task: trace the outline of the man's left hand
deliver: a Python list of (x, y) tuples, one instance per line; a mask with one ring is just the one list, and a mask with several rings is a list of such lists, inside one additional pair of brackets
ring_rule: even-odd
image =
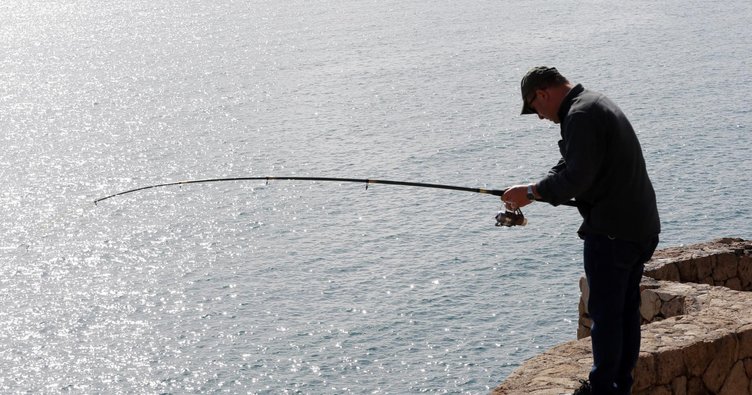
[(501, 197), (501, 199), (504, 204), (506, 209), (510, 211), (514, 211), (531, 203), (532, 201), (527, 198), (527, 191), (528, 185), (515, 185), (507, 189)]

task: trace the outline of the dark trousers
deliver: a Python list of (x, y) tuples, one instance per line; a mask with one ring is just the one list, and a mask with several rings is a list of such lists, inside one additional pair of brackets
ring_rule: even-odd
[(645, 263), (650, 259), (658, 243), (658, 236), (642, 242), (633, 242), (616, 239), (603, 235), (585, 235), (584, 258), (585, 271), (590, 292), (588, 304), (589, 314), (592, 320), (591, 337), (594, 363), (589, 376), (593, 394), (630, 394), (633, 382), (632, 371), (638, 359), (640, 344), (640, 295), (639, 286)]

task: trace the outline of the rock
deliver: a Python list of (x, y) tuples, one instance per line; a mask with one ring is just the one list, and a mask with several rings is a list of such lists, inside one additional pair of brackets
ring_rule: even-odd
[(702, 341), (690, 345), (683, 350), (683, 359), (687, 367), (689, 374), (694, 377), (701, 377), (708, 365), (715, 350), (711, 342)]
[(737, 276), (737, 258), (735, 254), (731, 253), (724, 253), (716, 257), (717, 261), (715, 266), (713, 269), (713, 276), (714, 280), (719, 281), (724, 281)]
[(734, 277), (729, 279), (725, 282), (724, 286), (730, 289), (740, 291), (742, 290), (742, 287), (740, 279), (738, 277)]
[(703, 376), (703, 382), (710, 391), (714, 393), (718, 392), (725, 381), (732, 366), (734, 365), (737, 352), (736, 339), (735, 335), (727, 335), (716, 344), (715, 356), (709, 365)]
[(666, 318), (680, 315), (684, 313), (683, 309), (684, 307), (684, 297), (676, 297), (663, 304), (659, 312)]
[(658, 295), (654, 292), (650, 290), (642, 292), (641, 298), (642, 298), (641, 302), (640, 311), (641, 315), (645, 320), (650, 321), (657, 315), (660, 310), (661, 306), (661, 301)]
[(738, 361), (732, 369), (718, 395), (736, 395), (743, 394), (747, 391), (749, 383), (745, 370), (743, 361)]
[(658, 384), (671, 384), (675, 378), (686, 375), (686, 368), (683, 359), (683, 350), (679, 347), (664, 350), (655, 356), (656, 374), (656, 378), (655, 382)]
[(738, 273), (742, 286), (742, 290), (747, 291), (752, 291), (752, 257), (748, 256), (741, 256), (739, 262)]
[(680, 276), (680, 281), (685, 282), (692, 282), (696, 281), (697, 277), (697, 264), (695, 260), (690, 259), (690, 260), (676, 262), (677, 269), (679, 270)]
[(670, 386), (666, 385), (662, 385), (660, 386), (656, 386), (647, 391), (647, 394), (652, 395), (672, 395), (672, 391)]
[(641, 352), (637, 363), (633, 373), (634, 378), (633, 391), (639, 391), (647, 389), (655, 382), (656, 377), (655, 358), (653, 354), (644, 352)]
[(659, 278), (665, 281), (680, 281), (680, 273), (676, 265), (672, 261), (671, 263), (667, 263), (654, 269), (648, 270), (646, 268), (645, 274), (651, 277), (655, 278)]
[[(711, 276), (715, 262), (715, 256), (709, 255), (711, 256), (706, 256), (695, 259), (697, 270), (697, 279), (705, 279)], [(703, 284), (708, 282), (702, 281)]]
[(681, 376), (676, 378), (672, 381), (671, 385), (672, 395), (687, 395), (687, 383), (688, 381), (686, 376)]
[(751, 379), (751, 384), (752, 382), (752, 359), (750, 358), (744, 360), (745, 368), (747, 376)]
[[(739, 345), (739, 354), (738, 358), (743, 359), (752, 358), (752, 325), (748, 325), (741, 328), (738, 333)], [(749, 376), (752, 378), (752, 375)]]
[(697, 377), (693, 377), (689, 379), (687, 386), (687, 395), (707, 395), (708, 393), (703, 383), (701, 378)]

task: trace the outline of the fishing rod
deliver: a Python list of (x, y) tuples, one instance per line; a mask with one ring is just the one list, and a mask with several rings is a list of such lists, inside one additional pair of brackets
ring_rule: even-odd
[(145, 186), (124, 191), (100, 198), (94, 201), (95, 204), (104, 200), (118, 196), (153, 188), (190, 184), (219, 182), (238, 181), (265, 180), (267, 183), (272, 180), (316, 181), (333, 182), (341, 182), (366, 183), (366, 190), (370, 184), (382, 184), (443, 189), (472, 192), (497, 196), (502, 196), (505, 190), (500, 190), (477, 188), (472, 188), (449, 185), (387, 180), (373, 179), (340, 178), (332, 177), (299, 177), (295, 176), (287, 177), (282, 177), (269, 176), (265, 177), (241, 177), (219, 178), (187, 180), (181, 181), (157, 184)]
[[(501, 190), (497, 189), (474, 188), (450, 185), (403, 181), (375, 179), (340, 178), (336, 177), (267, 176), (263, 177), (238, 177), (197, 179), (155, 184), (149, 185), (127, 190), (93, 200), (95, 205), (102, 201), (115, 197), (149, 189), (171, 186), (180, 186), (190, 184), (222, 182), (239, 181), (258, 181), (263, 180), (267, 183), (272, 180), (312, 181), (337, 182), (366, 183), (366, 190), (370, 184), (380, 184), (428, 188), (452, 190), (494, 195), (500, 197), (505, 193), (506, 189)], [(512, 211), (499, 212), (496, 217), (497, 221), (497, 226), (507, 226), (524, 225), (526, 220), (519, 209)], [(562, 204), (576, 207), (577, 203), (573, 201), (569, 201)]]

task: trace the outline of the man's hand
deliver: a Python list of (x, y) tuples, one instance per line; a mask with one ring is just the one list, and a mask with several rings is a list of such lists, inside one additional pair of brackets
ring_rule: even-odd
[(514, 211), (531, 203), (532, 201), (527, 198), (527, 191), (528, 185), (517, 185), (515, 186), (509, 187), (501, 197), (501, 199), (504, 204), (506, 209), (510, 211)]

